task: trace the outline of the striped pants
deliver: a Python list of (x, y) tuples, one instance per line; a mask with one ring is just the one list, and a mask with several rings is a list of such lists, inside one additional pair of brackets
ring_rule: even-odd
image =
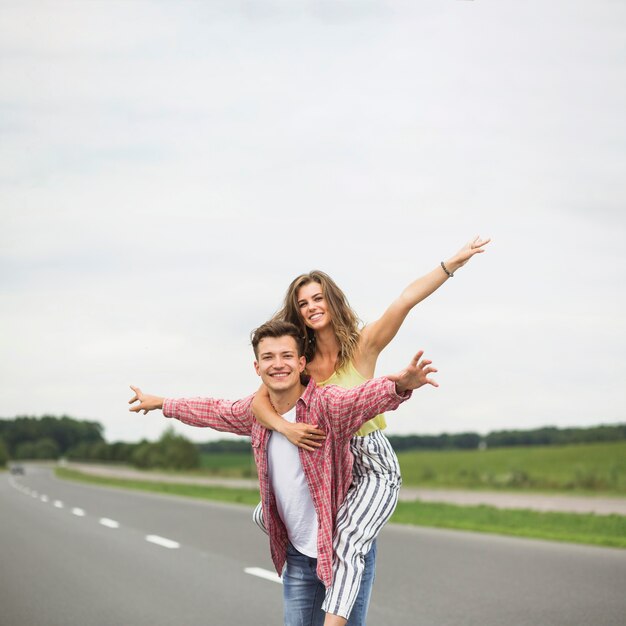
[[(401, 482), (399, 463), (391, 445), (382, 431), (378, 430), (363, 437), (354, 436), (351, 440), (351, 451), (354, 455), (353, 482), (343, 503), (340, 508), (336, 519), (334, 540), (333, 579), (332, 585), (328, 587), (322, 608), (325, 612), (334, 614), (348, 619), (359, 591), (364, 569), (364, 560), (378, 534), (395, 509)], [(261, 506), (257, 505), (253, 517), (256, 524), (266, 532), (263, 520)]]

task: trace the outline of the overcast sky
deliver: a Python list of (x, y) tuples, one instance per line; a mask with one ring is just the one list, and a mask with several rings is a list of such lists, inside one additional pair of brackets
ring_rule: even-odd
[[(378, 373), (396, 372), (422, 347), (439, 368), (440, 389), (422, 389), (388, 421), (391, 434), (587, 425), (625, 421), (626, 148), (626, 4), (620, 1), (430, 1), (398, 2), (200, 1), (3, 2), (0, 11), (0, 416), (66, 414), (103, 423), (107, 440), (156, 439), (170, 422), (157, 413), (144, 417), (128, 413), (129, 383), (165, 396), (210, 395), (237, 399), (258, 387), (248, 333), (277, 309), (292, 277), (316, 267), (334, 276), (365, 323), (376, 319), (407, 283), (435, 267), (475, 234), (494, 238), (488, 249), (412, 312), (398, 336), (380, 357)], [(176, 430), (199, 442), (223, 435), (177, 424)]]

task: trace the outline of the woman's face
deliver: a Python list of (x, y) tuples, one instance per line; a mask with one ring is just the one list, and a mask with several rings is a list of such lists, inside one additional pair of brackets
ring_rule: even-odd
[(300, 315), (306, 325), (313, 330), (319, 330), (327, 325), (331, 322), (331, 314), (326, 300), (322, 292), (322, 286), (318, 283), (313, 281), (299, 288), (297, 295), (297, 304)]

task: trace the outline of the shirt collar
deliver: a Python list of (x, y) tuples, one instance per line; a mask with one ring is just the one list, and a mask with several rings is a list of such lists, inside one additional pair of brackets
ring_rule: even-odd
[(307, 385), (304, 391), (298, 400), (301, 401), (308, 407), (312, 399), (312, 396), (317, 386), (313, 378), (312, 377), (308, 377)]

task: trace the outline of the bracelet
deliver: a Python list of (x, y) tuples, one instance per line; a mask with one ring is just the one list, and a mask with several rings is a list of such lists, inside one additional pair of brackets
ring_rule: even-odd
[(441, 266), (445, 273), (446, 273), (448, 277), (454, 277), (454, 274), (448, 271), (443, 261), (441, 261)]

